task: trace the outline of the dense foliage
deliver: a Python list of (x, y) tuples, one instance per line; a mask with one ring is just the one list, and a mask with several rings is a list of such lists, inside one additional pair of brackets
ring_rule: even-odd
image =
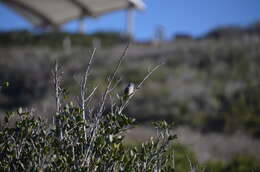
[[(63, 140), (58, 137), (56, 127), (48, 124), (46, 121), (36, 116), (33, 111), (25, 111), (21, 108), (15, 113), (7, 113), (4, 119), (4, 123), (0, 129), (0, 170), (3, 171), (158, 171), (156, 170), (185, 172), (192, 171), (225, 172), (241, 172), (254, 170), (256, 172), (260, 171), (259, 161), (250, 156), (241, 155), (234, 157), (230, 162), (210, 162), (199, 165), (193, 153), (185, 147), (179, 144), (171, 144), (177, 135), (172, 135), (170, 131), (171, 126), (164, 122), (158, 122), (154, 124), (158, 131), (158, 137), (149, 140), (143, 143), (130, 145), (123, 142), (125, 131), (134, 125), (134, 119), (115, 112), (107, 114), (101, 117), (101, 121), (97, 127), (95, 122), (91, 121), (86, 122), (82, 117), (81, 113), (81, 109), (72, 105), (66, 105), (62, 111), (60, 120), (63, 122), (62, 129), (65, 130)], [(87, 137), (85, 138), (84, 126), (87, 127)], [(18, 121), (14, 124), (8, 124), (15, 119)]]
[[(136, 146), (130, 148), (123, 146), (122, 142), (123, 138), (123, 133), (129, 126), (133, 124), (134, 120), (122, 114), (115, 113), (104, 114), (100, 119), (100, 123), (87, 122), (82, 118), (81, 109), (71, 106), (66, 106), (61, 113), (60, 120), (62, 123), (62, 130), (64, 130), (64, 139), (59, 139), (56, 134), (58, 128), (49, 125), (42, 119), (34, 116), (32, 112), (24, 112), (20, 108), (16, 114), (19, 118), (14, 127), (6, 127), (2, 126), (0, 132), (0, 167), (1, 171), (42, 170), (52, 170), (95, 171), (150, 171), (154, 169), (163, 169), (165, 170), (174, 169), (173, 157), (174, 153), (166, 153), (171, 141), (177, 137), (170, 134), (168, 126), (165, 122), (158, 123), (157, 127), (160, 133), (157, 139), (152, 139), (138, 147)], [(5, 123), (9, 121), (13, 114), (7, 114), (5, 118)], [(84, 126), (87, 127), (87, 137), (85, 138)]]
[[(139, 146), (127, 147), (123, 146), (123, 136), (126, 130), (133, 125), (135, 120), (125, 115), (123, 111), (132, 97), (142, 84), (159, 66), (154, 67), (140, 83), (130, 95), (117, 95), (117, 100), (112, 103), (109, 111), (105, 111), (104, 106), (108, 97), (113, 89), (112, 83), (116, 82), (115, 77), (126, 53), (127, 47), (119, 60), (114, 70), (107, 79), (106, 88), (101, 100), (97, 105), (92, 105), (91, 98), (95, 90), (89, 94), (86, 93), (86, 84), (88, 80), (89, 71), (95, 52), (95, 48), (90, 59), (85, 72), (80, 83), (80, 101), (78, 107), (72, 104), (64, 104), (66, 93), (65, 89), (61, 87), (61, 79), (62, 73), (57, 63), (53, 72), (53, 81), (55, 93), (56, 107), (56, 113), (53, 118), (53, 125), (51, 125), (39, 117), (36, 117), (33, 110), (29, 111), (25, 111), (20, 107), (16, 113), (7, 113), (4, 118), (5, 124), (2, 124), (0, 130), (0, 171), (49, 171), (53, 170), (58, 171), (153, 171), (155, 170), (174, 171), (174, 154), (167, 151), (171, 143), (176, 137), (176, 135), (171, 134), (170, 127), (165, 121), (155, 123), (158, 133), (157, 138), (151, 140)], [(9, 82), (4, 82), (0, 86), (4, 88), (9, 87)], [(12, 122), (17, 118), (13, 127), (9, 122), (11, 117)]]

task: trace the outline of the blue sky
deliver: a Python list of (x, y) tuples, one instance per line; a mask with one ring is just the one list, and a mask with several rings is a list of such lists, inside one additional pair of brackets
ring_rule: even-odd
[[(165, 29), (166, 38), (170, 38), (177, 33), (188, 33), (194, 36), (199, 36), (204, 34), (208, 31), (218, 26), (233, 25), (245, 26), (258, 20), (260, 20), (260, 0), (144, 0), (147, 6), (146, 10), (142, 12), (135, 12), (135, 29), (134, 34), (136, 39), (142, 40), (151, 39), (154, 35), (154, 31), (157, 26), (163, 26)], [(123, 32), (125, 25), (125, 13), (122, 11), (117, 11), (95, 19), (86, 18), (86, 31), (91, 33), (97, 31), (111, 30)], [(32, 27), (30, 24), (11, 10), (0, 4), (0, 30), (21, 29), (31, 29)], [(77, 21), (73, 21), (63, 25), (63, 30), (73, 32), (77, 30)]]

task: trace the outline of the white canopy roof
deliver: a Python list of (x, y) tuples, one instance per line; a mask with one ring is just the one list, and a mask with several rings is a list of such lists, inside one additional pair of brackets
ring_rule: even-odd
[(71, 20), (87, 16), (94, 17), (101, 15), (105, 13), (110, 12), (121, 9), (126, 9), (130, 7), (142, 10), (146, 7), (142, 0), (0, 0), (2, 2), (13, 9), (28, 20), (34, 25), (43, 27), (44, 26), (50, 26), (57, 27)]

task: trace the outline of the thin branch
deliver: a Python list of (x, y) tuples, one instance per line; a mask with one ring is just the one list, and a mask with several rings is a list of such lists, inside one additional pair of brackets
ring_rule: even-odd
[(158, 68), (164, 64), (165, 63), (160, 63), (160, 64), (156, 66), (153, 68), (151, 68), (153, 69), (149, 72), (148, 73), (145, 77), (138, 85), (136, 88), (137, 91), (140, 87), (141, 87), (145, 80), (147, 80), (153, 72), (155, 72)]
[(194, 170), (192, 163), (190, 159), (186, 153), (186, 157), (189, 163), (190, 169), (191, 172), (195, 171)]
[(53, 121), (55, 126), (56, 126), (56, 131), (57, 137), (58, 135), (60, 139), (63, 139), (63, 133), (61, 123), (59, 119), (58, 121), (58, 116), (60, 115), (61, 103), (60, 96), (61, 98), (61, 90), (62, 90), (60, 86), (61, 78), (59, 71), (58, 63), (56, 59), (55, 61), (54, 78), (53, 80), (55, 89), (55, 93), (56, 109), (56, 114)]
[(108, 95), (111, 88), (110, 88), (120, 67), (125, 56), (128, 48), (129, 47), (129, 43), (128, 43), (122, 54), (119, 59), (115, 69), (112, 74), (111, 77), (108, 78), (108, 84), (104, 93), (102, 97), (102, 102), (100, 108), (96, 117), (96, 120), (93, 127), (90, 135), (90, 139), (89, 143), (90, 145), (87, 150), (85, 159), (88, 165), (89, 161), (89, 156), (91, 155), (92, 147), (94, 143), (94, 139), (96, 136), (99, 125), (101, 118), (100, 120), (100, 115), (102, 114), (104, 107), (107, 96)]
[(55, 62), (55, 67), (54, 74), (54, 78), (53, 82), (54, 80), (55, 93), (56, 109), (56, 116), (59, 115), (60, 111), (60, 80), (58, 70), (58, 63), (56, 59)]
[(98, 86), (96, 86), (85, 100), (85, 103), (88, 102), (95, 92), (97, 90)]
[(83, 80), (83, 84), (81, 86), (81, 92), (82, 90), (81, 95), (82, 93), (84, 97), (85, 93), (86, 85), (88, 79), (90, 67), (91, 67), (92, 61), (94, 57), (96, 49), (95, 47), (92, 52), (92, 54), (89, 60), (85, 73)]
[[(81, 103), (82, 113), (82, 117), (85, 121), (86, 119), (85, 105), (86, 99), (85, 101), (86, 91), (86, 84), (88, 79), (90, 67), (91, 67), (92, 61), (94, 57), (96, 49), (94, 48), (91, 56), (88, 63), (85, 73), (84, 77), (82, 78), (81, 87)], [(86, 128), (84, 125), (85, 139), (87, 139), (87, 135)]]
[(119, 59), (115, 69), (112, 74), (110, 79), (110, 77), (109, 76), (108, 84), (104, 93), (102, 97), (102, 102), (98, 113), (98, 117), (101, 114), (104, 108), (105, 102), (110, 89), (112, 83), (115, 78), (116, 75), (118, 71), (120, 66), (121, 66), (123, 60), (129, 47), (129, 43), (128, 43), (122, 54)]
[[(83, 109), (85, 107), (85, 103), (86, 89), (86, 84), (88, 79), (90, 67), (91, 67), (92, 61), (94, 57), (96, 49), (94, 48), (91, 56), (88, 63), (85, 73), (84, 77), (82, 78), (81, 87), (81, 105)], [(84, 119), (86, 118), (84, 117), (83, 117)]]

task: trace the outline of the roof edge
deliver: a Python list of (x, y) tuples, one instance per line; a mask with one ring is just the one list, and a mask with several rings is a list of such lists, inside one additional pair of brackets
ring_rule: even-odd
[(145, 10), (146, 8), (146, 6), (144, 2), (142, 1), (144, 0), (128, 0), (130, 4), (131, 4), (136, 8), (139, 10)]

